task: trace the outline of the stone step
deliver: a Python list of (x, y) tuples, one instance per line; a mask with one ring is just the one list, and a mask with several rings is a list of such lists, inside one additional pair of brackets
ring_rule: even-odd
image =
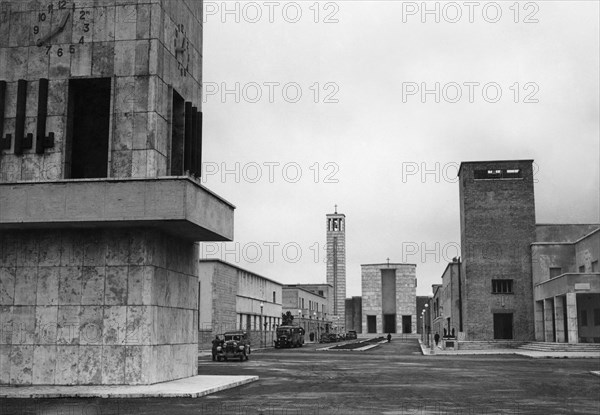
[(546, 342), (531, 342), (533, 343), (528, 343), (519, 347), (519, 349), (535, 351), (562, 352), (600, 352), (600, 344), (581, 343), (575, 344), (564, 343)]

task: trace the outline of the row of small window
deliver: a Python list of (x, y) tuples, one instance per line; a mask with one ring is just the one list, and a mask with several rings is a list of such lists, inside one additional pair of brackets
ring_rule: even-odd
[[(588, 326), (588, 313), (586, 309), (580, 311), (580, 325), (583, 326)], [(600, 308), (599, 310), (598, 308), (593, 310), (594, 318), (594, 326), (600, 326)]]
[[(554, 278), (559, 276), (563, 274), (562, 268), (560, 267), (549, 267), (549, 274), (550, 278)], [(598, 272), (599, 270), (598, 264), (598, 260), (596, 260), (591, 262), (591, 272)], [(581, 273), (585, 273), (586, 271), (585, 265), (580, 265), (578, 268), (578, 272)]]
[[(319, 305), (318, 303), (311, 300), (308, 301), (309, 307), (309, 311), (319, 311)], [(305, 299), (303, 298), (299, 298), (298, 301), (298, 307), (302, 309), (306, 308), (305, 307)], [(324, 313), (324, 309), (325, 305), (321, 303), (321, 312)]]
[(474, 179), (478, 180), (489, 179), (510, 179), (523, 178), (521, 169), (490, 169), (486, 170), (474, 170)]
[(513, 292), (513, 280), (511, 279), (494, 279), (496, 280), (492, 280), (492, 293), (497, 294), (512, 294)]

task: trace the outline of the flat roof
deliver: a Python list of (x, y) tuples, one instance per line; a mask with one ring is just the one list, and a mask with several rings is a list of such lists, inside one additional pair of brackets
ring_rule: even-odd
[(390, 267), (394, 265), (405, 265), (414, 266), (416, 267), (418, 265), (411, 263), (375, 263), (371, 264), (361, 264), (361, 268), (363, 266), (390, 266)]
[(328, 298), (324, 296), (309, 290), (305, 289), (300, 286), (299, 286), (292, 284), (283, 284), (282, 287), (282, 289), (298, 289), (310, 294), (321, 298), (325, 299)]
[(461, 162), (457, 175), (458, 176), (460, 176), (461, 170), (463, 165), (466, 164), (475, 164), (496, 163), (507, 163), (516, 162), (520, 163), (525, 162), (532, 162), (535, 160), (533, 159), (516, 159), (512, 160), (493, 160), (471, 161), (465, 161)]
[(222, 260), (220, 259), (199, 259), (200, 264), (201, 263), (211, 263), (209, 262), (219, 263), (253, 275), (281, 286), (283, 286), (283, 284), (279, 282), (256, 273), (240, 267), (238, 266)]
[(570, 242), (566, 241), (554, 241), (534, 242), (529, 245), (574, 245), (587, 238), (596, 233), (600, 231), (600, 227), (584, 235), (578, 239), (574, 241)]

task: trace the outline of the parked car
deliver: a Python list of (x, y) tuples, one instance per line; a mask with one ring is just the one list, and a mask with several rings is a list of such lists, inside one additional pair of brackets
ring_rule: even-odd
[(304, 343), (304, 338), (305, 330), (301, 327), (297, 326), (285, 325), (277, 328), (276, 335), (276, 339), (274, 342), (274, 348), (293, 347), (302, 347)]
[(244, 331), (235, 331), (233, 332), (228, 332), (224, 333), (224, 339), (222, 345), (216, 347), (216, 359), (219, 361), (238, 358), (241, 361), (248, 360), (251, 353), (251, 347), (249, 334)]
[(346, 334), (346, 339), (348, 340), (352, 340), (357, 339), (357, 335), (356, 331), (348, 331)]

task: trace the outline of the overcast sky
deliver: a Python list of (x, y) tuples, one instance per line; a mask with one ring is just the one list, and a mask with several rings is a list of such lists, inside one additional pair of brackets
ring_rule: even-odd
[(541, 223), (599, 223), (599, 3), (595, 1), (570, 1), (506, 2), (479, 2), (471, 7), (463, 3), (427, 2), (431, 14), (424, 14), (420, 2), (382, 1), (292, 2), (227, 2), (230, 13), (226, 14), (222, 2), (205, 2), (204, 35), (204, 184), (238, 207), (235, 212), (235, 243), (203, 246), (203, 258), (219, 258), (283, 283), (325, 281), (325, 214), (333, 212), (335, 203), (347, 219), (347, 296), (361, 295), (360, 264), (404, 261), (417, 264), (418, 295), (429, 294), (460, 243), (457, 167), (462, 160), (535, 159), (536, 222)]

